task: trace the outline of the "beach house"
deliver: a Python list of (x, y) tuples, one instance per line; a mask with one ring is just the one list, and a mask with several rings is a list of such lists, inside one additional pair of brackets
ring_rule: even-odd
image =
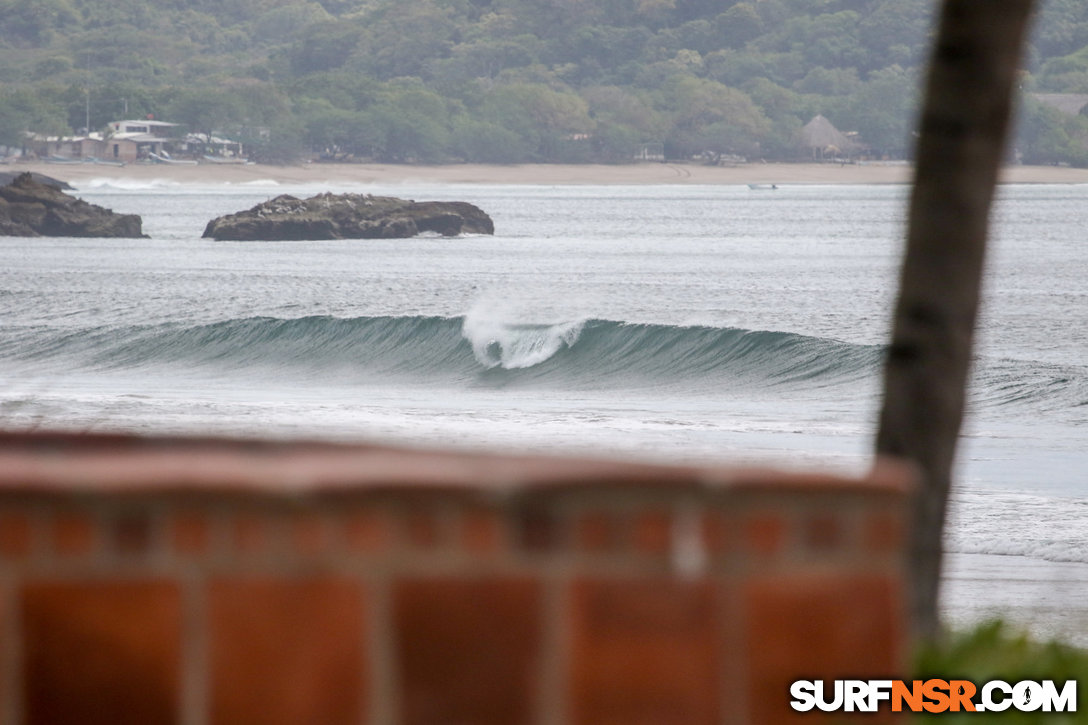
[(103, 139), (103, 152), (96, 155), (107, 160), (129, 162), (149, 159), (153, 155), (161, 157), (165, 151), (168, 155), (171, 146), (178, 141), (178, 124), (152, 120), (125, 120), (108, 123), (109, 134)]

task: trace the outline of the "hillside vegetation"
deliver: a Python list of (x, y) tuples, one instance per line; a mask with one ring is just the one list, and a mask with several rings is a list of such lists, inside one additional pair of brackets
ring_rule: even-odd
[[(908, 154), (918, 82), (928, 45), (934, 0), (287, 0), (0, 0), (0, 144), (19, 145), (25, 130), (64, 135), (124, 118), (154, 118), (182, 123), (192, 132), (224, 134), (245, 142), (259, 160), (287, 160), (309, 154), (397, 162), (628, 161), (645, 148), (678, 159), (727, 155), (772, 159), (800, 159), (799, 130), (818, 113), (844, 131), (855, 131), (876, 156), (898, 158)], [(1049, 0), (1036, 24), (1023, 78), (1023, 91), (1088, 93), (1088, 4), (1080, 0)], [(1017, 148), (1025, 162), (1088, 164), (1088, 118), (1042, 106), (1024, 92)]]

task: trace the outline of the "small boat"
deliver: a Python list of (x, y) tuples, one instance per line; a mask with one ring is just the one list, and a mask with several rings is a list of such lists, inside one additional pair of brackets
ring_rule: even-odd
[(118, 167), (124, 167), (126, 162), (120, 161), (105, 160), (95, 157), (87, 157), (83, 159), (83, 163), (88, 163), (98, 165), (102, 165)]
[(204, 155), (200, 163), (225, 164), (245, 165), (249, 163), (247, 159), (239, 157), (228, 157)]
[(771, 183), (773, 184), (747, 184), (748, 188), (752, 190), (778, 190), (778, 185)]
[(151, 152), (148, 155), (151, 160), (157, 163), (161, 163), (175, 165), (195, 165), (199, 162), (195, 160), (184, 160), (171, 158), (168, 154)]

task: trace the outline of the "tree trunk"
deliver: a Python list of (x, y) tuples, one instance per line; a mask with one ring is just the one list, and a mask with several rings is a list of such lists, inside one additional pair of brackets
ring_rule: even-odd
[(935, 637), (940, 627), (937, 606), (941, 572), (942, 536), (956, 445), (963, 416), (976, 315), (978, 309), (989, 213), (1005, 142), (1022, 44), (1033, 4), (1032, 0), (943, 0), (938, 35), (931, 59), (920, 127), (905, 260), (903, 264), (892, 339), (885, 365), (885, 390), (876, 445), (877, 453), (909, 460), (918, 467), (922, 485), (915, 500), (909, 567), (912, 578), (908, 604), (918, 636)]

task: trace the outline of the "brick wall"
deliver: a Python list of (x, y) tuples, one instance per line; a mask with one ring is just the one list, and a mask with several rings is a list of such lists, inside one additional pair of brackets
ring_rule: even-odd
[(63, 725), (306, 723), (607, 725), (822, 722), (818, 716), (791, 714), (787, 684), (795, 679), (902, 675), (905, 634), (901, 598), (905, 475), (884, 466), (864, 480), (753, 470), (725, 470), (317, 444), (36, 435), (0, 435), (0, 722)]

